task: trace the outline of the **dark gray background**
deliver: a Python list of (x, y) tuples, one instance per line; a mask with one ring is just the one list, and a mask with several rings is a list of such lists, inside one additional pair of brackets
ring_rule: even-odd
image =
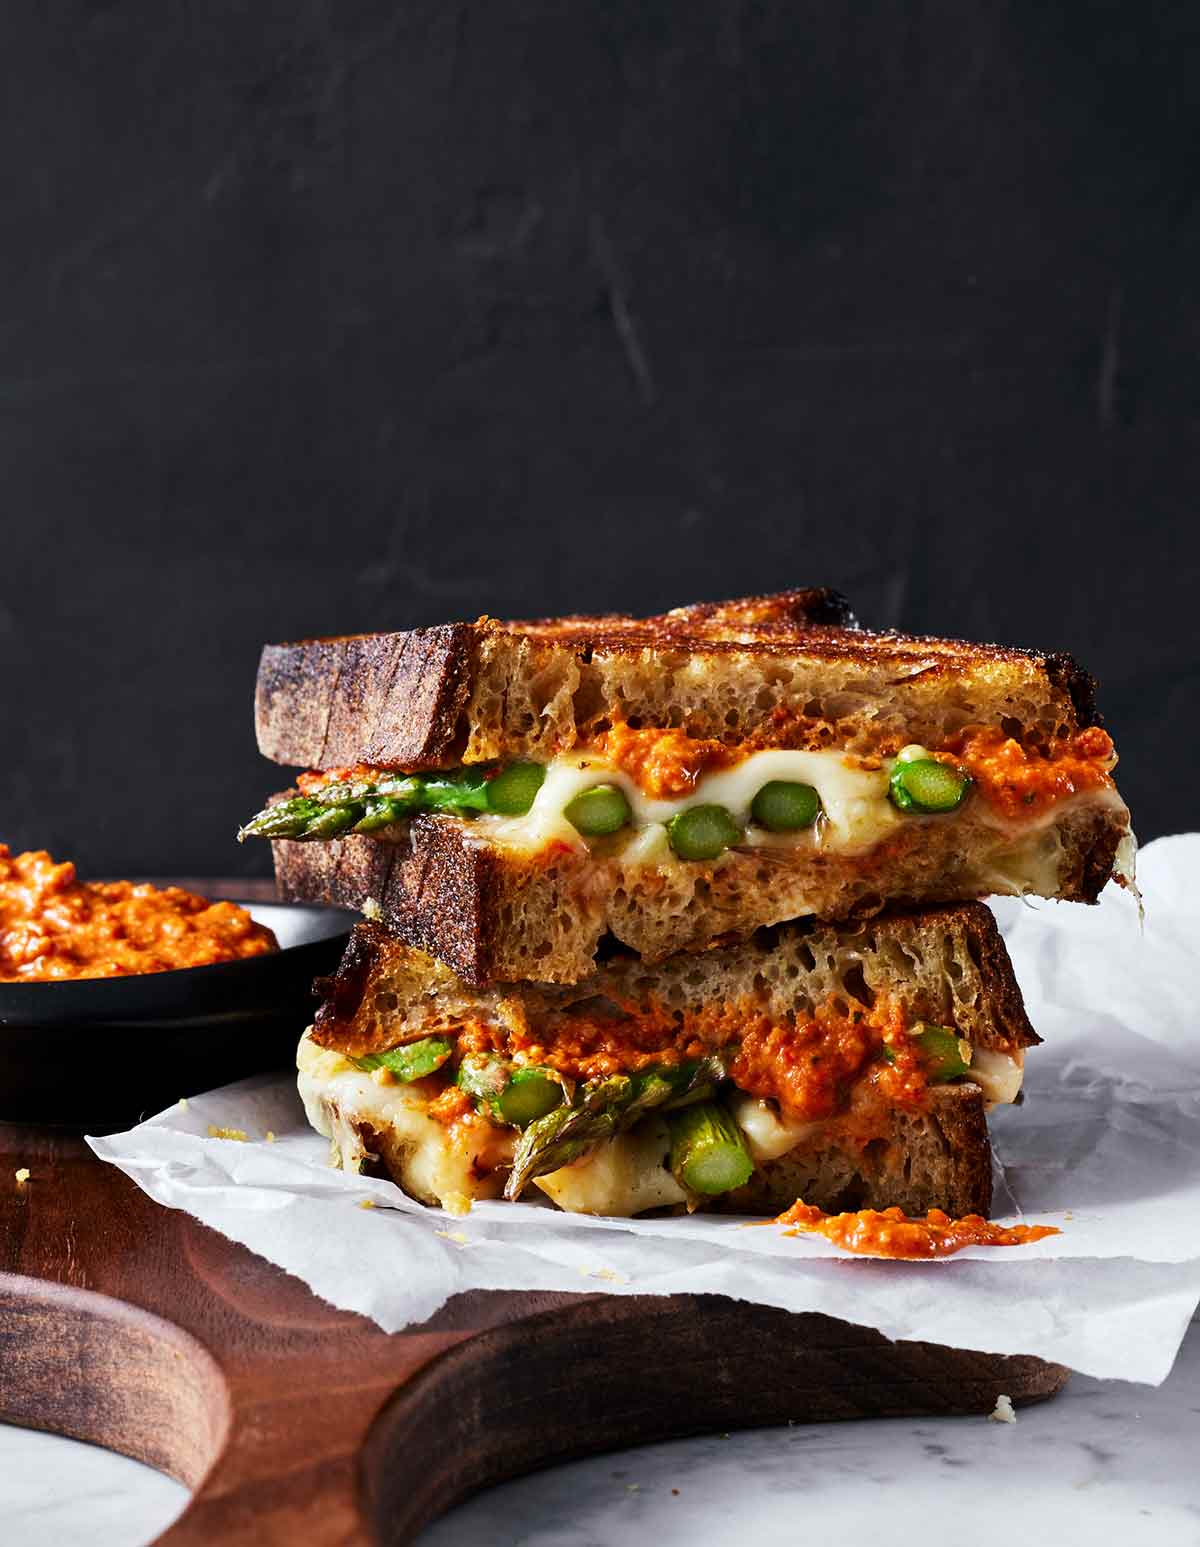
[(4, 539), (0, 602), (0, 838), (77, 857), (86, 873), (265, 871), (266, 847), (238, 849), (233, 830), (282, 779), (253, 750), (250, 694), (262, 640), (536, 611), (640, 609), (808, 582), (842, 587), (868, 622), (1073, 650), (1102, 680), (1102, 705), (1123, 751), (1122, 781), (1142, 837), (1197, 825), (1197, 455), (1200, 438), (1200, 7), (996, 2), (798, 4), (796, 0), (612, 0), (607, 4), (101, 3), (48, 0), (0, 13), (0, 458)]

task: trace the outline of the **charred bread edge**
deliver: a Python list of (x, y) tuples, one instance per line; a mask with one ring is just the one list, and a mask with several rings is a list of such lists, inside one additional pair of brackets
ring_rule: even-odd
[[(774, 608), (776, 622), (857, 629), (857, 621), (845, 597), (830, 588), (818, 587), (681, 608), (676, 613), (643, 620), (621, 619), (617, 615), (497, 624), (491, 620), (443, 625), (409, 631), (326, 637), (264, 646), (256, 682), (255, 721), (259, 750), (274, 761), (293, 766), (322, 766), (334, 723), (361, 711), (365, 694), (399, 705), (386, 731), (386, 744), (367, 743), (361, 759), (417, 769), (443, 766), (466, 737), (459, 720), (469, 698), (478, 640), (488, 630), (556, 629), (576, 636), (587, 631), (598, 644), (605, 639), (605, 626), (643, 621), (647, 629), (668, 633), (719, 615)], [(574, 637), (571, 642), (587, 656), (591, 646)], [(301, 755), (305, 747), (320, 746), (320, 757)]]
[(360, 911), (373, 901), (394, 936), (442, 961), (467, 983), (480, 988), (493, 980), (489, 942), (493, 934), (488, 903), (504, 870), (502, 861), (483, 846), (474, 844), (455, 821), (419, 816), (410, 822), (400, 841), (391, 842), (353, 836), (315, 845), (280, 839), (272, 843), (279, 894), (286, 901), (317, 901)]
[[(416, 768), (435, 766), (453, 752), (460, 716), (468, 699), (477, 625), (460, 623), (396, 634), (366, 635), (263, 647), (256, 687), (255, 720), (260, 750), (273, 760), (298, 766), (321, 765), (335, 722), (360, 712), (367, 691), (399, 706), (387, 728), (387, 748), (370, 743), (364, 750), (364, 758), (384, 760)], [(319, 742), (323, 756), (313, 759), (298, 758), (298, 738)], [(276, 704), (282, 700), (286, 727), (281, 731), (275, 723)]]

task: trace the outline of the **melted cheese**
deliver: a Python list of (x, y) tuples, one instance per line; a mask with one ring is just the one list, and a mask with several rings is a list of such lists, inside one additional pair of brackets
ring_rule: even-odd
[(1024, 1055), (1023, 1050), (1012, 1056), (993, 1050), (975, 1047), (971, 1058), (969, 1080), (981, 1087), (987, 1107), (1015, 1102), (1022, 1086)]
[[(429, 1082), (381, 1085), (337, 1052), (319, 1047), (306, 1034), (297, 1050), (298, 1088), (311, 1126), (332, 1140), (334, 1166), (357, 1173), (372, 1153), (356, 1125), (370, 1127), (372, 1144), (385, 1151), (406, 1192), (422, 1201), (439, 1203), (499, 1195), (502, 1170), (480, 1178), (474, 1163), (480, 1148), (478, 1127), (485, 1126), (490, 1160), (500, 1167), (510, 1159), (517, 1133), (485, 1122), (446, 1126), (427, 1115), (432, 1093)], [(535, 1185), (563, 1211), (627, 1218), (652, 1209), (686, 1204), (688, 1197), (666, 1166), (670, 1132), (663, 1118), (650, 1116), (631, 1131), (594, 1148), (576, 1162), (535, 1179)], [(788, 1121), (773, 1104), (735, 1090), (729, 1102), (756, 1165), (778, 1158), (821, 1131), (823, 1123)], [(1021, 1087), (1023, 1058), (975, 1048), (969, 1078), (980, 1087), (989, 1106), (1014, 1101)]]
[(848, 851), (869, 850), (904, 819), (888, 799), (888, 769), (869, 770), (853, 766), (842, 752), (772, 750), (753, 753), (731, 768), (715, 771), (701, 778), (692, 793), (682, 799), (657, 799), (646, 794), (630, 776), (599, 755), (582, 753), (560, 756), (547, 765), (546, 777), (528, 814), (517, 818), (485, 818), (491, 839), (524, 849), (538, 849), (553, 841), (586, 850), (586, 842), (563, 814), (574, 796), (599, 783), (618, 785), (630, 803), (634, 843), (638, 843), (644, 830), (652, 830), (647, 847), (657, 852), (665, 842), (661, 827), (679, 811), (696, 804), (718, 804), (727, 808), (741, 825), (748, 825), (753, 798), (767, 781), (780, 780), (809, 784), (818, 791), (824, 814), (812, 828), (797, 833), (774, 834), (752, 827), (746, 835), (746, 844), (833, 847)]
[(319, 1047), (305, 1034), (297, 1052), (298, 1088), (310, 1125), (332, 1141), (332, 1163), (339, 1168), (357, 1173), (372, 1153), (355, 1125), (365, 1124), (399, 1170), (404, 1191), (425, 1202), (443, 1203), (457, 1197), (478, 1198), (498, 1195), (502, 1181), (500, 1173), (480, 1178), (474, 1164), (478, 1146), (476, 1129), (485, 1124), (489, 1151), (506, 1145), (510, 1159), (516, 1133), (483, 1121), (448, 1127), (428, 1115), (431, 1092), (428, 1082), (380, 1085), (337, 1052)]
[(648, 1118), (635, 1129), (596, 1147), (578, 1161), (535, 1179), (535, 1185), (564, 1211), (629, 1218), (653, 1208), (686, 1203), (687, 1196), (665, 1164), (669, 1143), (669, 1131), (663, 1118)]
[[(892, 759), (877, 769), (862, 768), (840, 751), (767, 750), (753, 753), (730, 768), (715, 770), (701, 777), (693, 791), (683, 798), (665, 799), (649, 796), (631, 776), (601, 753), (575, 752), (552, 759), (530, 811), (522, 817), (481, 816), (477, 819), (492, 842), (527, 853), (557, 844), (586, 855), (589, 843), (564, 816), (565, 808), (577, 795), (598, 784), (616, 785), (626, 795), (632, 814), (631, 824), (617, 839), (623, 864), (653, 867), (675, 863), (664, 826), (679, 811), (696, 804), (718, 804), (729, 810), (744, 831), (740, 847), (859, 854), (871, 850), (904, 822), (922, 819), (899, 812), (887, 795)], [(1006, 894), (1054, 895), (1058, 890), (1062, 857), (1061, 825), (1064, 817), (1079, 804), (1129, 815), (1116, 789), (1094, 789), (1052, 804), (1016, 822), (982, 798), (971, 802), (971, 818), (1008, 839), (1000, 851), (981, 862), (971, 880), (976, 889)], [(812, 828), (774, 834), (750, 822), (750, 809), (756, 793), (771, 780), (805, 783), (817, 790), (823, 810)], [(909, 746), (898, 755), (901, 760), (928, 755), (922, 747)]]
[(777, 1159), (821, 1129), (823, 1125), (820, 1121), (793, 1121), (783, 1117), (777, 1105), (739, 1091), (733, 1094), (729, 1104), (734, 1117), (745, 1136), (752, 1158), (758, 1163)]

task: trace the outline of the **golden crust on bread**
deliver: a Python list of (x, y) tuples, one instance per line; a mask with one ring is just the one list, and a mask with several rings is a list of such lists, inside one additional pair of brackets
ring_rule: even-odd
[(547, 759), (602, 735), (617, 719), (755, 746), (836, 746), (860, 753), (893, 752), (910, 740), (936, 746), (970, 723), (1006, 723), (1030, 741), (1070, 734), (1096, 722), (1093, 682), (1069, 656), (860, 629), (838, 593), (815, 588), (682, 608), (647, 619), (573, 617), (505, 623), (489, 618), (425, 629), (268, 645), (257, 674), (256, 723), (260, 751), (279, 764), (318, 769), (365, 764), (418, 770), (500, 759)]

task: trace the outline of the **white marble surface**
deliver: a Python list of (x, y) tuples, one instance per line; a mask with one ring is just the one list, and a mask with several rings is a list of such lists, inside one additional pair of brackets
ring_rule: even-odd
[[(465, 1504), (421, 1535), (421, 1547), (619, 1547), (647, 1542), (659, 1547), (728, 1547), (729, 1542), (786, 1547), (811, 1538), (847, 1547), (890, 1541), (930, 1547), (1021, 1547), (1024, 1542), (1087, 1547), (1110, 1541), (1125, 1547), (1196, 1547), (1200, 1542), (1200, 1325), (1194, 1325), (1169, 1381), (1157, 1389), (1076, 1377), (1056, 1401), (1022, 1411), (1012, 1427), (979, 1418), (801, 1426), (677, 1442), (576, 1463), (505, 1485)], [(184, 1489), (142, 1467), (87, 1446), (0, 1426), (0, 1542), (6, 1547), (130, 1547), (150, 1541), (183, 1508)]]
[(5, 1547), (128, 1547), (149, 1542), (180, 1514), (188, 1501), (188, 1491), (181, 1484), (139, 1463), (92, 1446), (51, 1435), (0, 1425), (0, 1542)]

